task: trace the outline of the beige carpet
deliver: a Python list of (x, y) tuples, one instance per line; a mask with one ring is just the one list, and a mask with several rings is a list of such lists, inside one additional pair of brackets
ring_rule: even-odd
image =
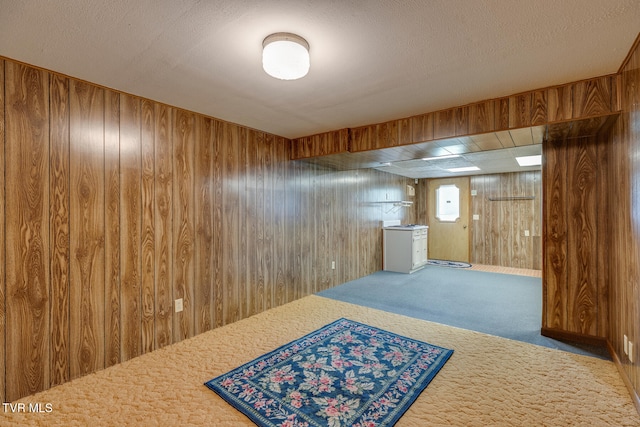
[(156, 426), (252, 426), (251, 422), (202, 384), (208, 380), (341, 317), (346, 317), (403, 335), (455, 350), (453, 356), (396, 426), (486, 426), (503, 425), (526, 426), (640, 426), (640, 419), (614, 365), (610, 362), (428, 322), (315, 296), (310, 296), (289, 304), (204, 334), (116, 366), (21, 400), (52, 405), (51, 413), (1, 413), (0, 425), (84, 426), (123, 425)]

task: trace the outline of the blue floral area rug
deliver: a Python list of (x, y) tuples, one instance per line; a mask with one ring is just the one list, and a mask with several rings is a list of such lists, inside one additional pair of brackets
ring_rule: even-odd
[(441, 260), (433, 259), (429, 259), (427, 262), (428, 265), (442, 266), (446, 267), (457, 268), (470, 268), (472, 265), (468, 263), (464, 262), (453, 261)]
[(450, 358), (453, 351), (342, 318), (204, 384), (260, 426), (304, 427), (319, 426), (337, 427), (342, 426), (369, 427), (394, 425)]

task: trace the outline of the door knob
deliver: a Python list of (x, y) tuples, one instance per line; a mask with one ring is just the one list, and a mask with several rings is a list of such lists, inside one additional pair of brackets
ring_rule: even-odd
[(467, 227), (467, 225), (463, 225), (463, 229), (466, 229)]

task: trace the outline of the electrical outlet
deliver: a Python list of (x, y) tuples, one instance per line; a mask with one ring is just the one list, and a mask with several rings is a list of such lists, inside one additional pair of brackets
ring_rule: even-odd
[(525, 237), (529, 237), (530, 235), (530, 231), (528, 230), (524, 230), (524, 235)]
[(335, 270), (336, 266), (336, 265), (335, 261), (332, 261), (331, 265), (331, 269), (334, 270)]
[(175, 305), (174, 303), (176, 313), (184, 311), (183, 310), (183, 299), (181, 298), (175, 300)]
[(624, 352), (627, 356), (628, 354), (628, 338), (625, 333), (625, 335), (623, 337), (623, 341), (624, 345), (623, 346)]
[(633, 356), (633, 344), (630, 340), (628, 343), (628, 356), (631, 363), (635, 362), (634, 361)]

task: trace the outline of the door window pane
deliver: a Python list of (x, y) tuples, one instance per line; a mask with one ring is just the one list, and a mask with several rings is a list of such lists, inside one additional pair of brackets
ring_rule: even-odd
[(440, 221), (447, 222), (454, 222), (460, 217), (460, 192), (458, 187), (452, 184), (448, 185), (441, 185), (436, 190), (436, 216)]

